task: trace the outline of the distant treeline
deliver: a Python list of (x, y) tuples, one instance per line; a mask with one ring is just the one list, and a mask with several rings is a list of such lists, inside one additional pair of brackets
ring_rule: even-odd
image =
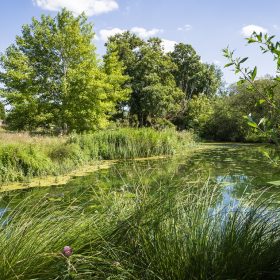
[(15, 43), (9, 47), (1, 57), (1, 67), (0, 80), (2, 84), (1, 95), (8, 110), (6, 118), (6, 122), (9, 128), (15, 130), (62, 130), (68, 132), (75, 130), (79, 132), (94, 130), (105, 127), (111, 122), (122, 125), (163, 127), (175, 125), (185, 127), (182, 123), (189, 100), (200, 93), (209, 96), (215, 95), (221, 84), (221, 72), (216, 66), (202, 63), (200, 58), (191, 46), (181, 43), (177, 44), (173, 52), (165, 53), (160, 38), (150, 38), (147, 42), (134, 34), (127, 32), (110, 37), (106, 45), (106, 53), (102, 60), (97, 59), (96, 48), (93, 42), (94, 37), (93, 26), (84, 15), (76, 17), (69, 11), (63, 10), (54, 17), (42, 15), (39, 20), (33, 18), (31, 24), (23, 25), (21, 35), (17, 37)]
[[(258, 91), (247, 90), (246, 83), (242, 85), (233, 85), (227, 89), (223, 86), (221, 70), (213, 64), (204, 63), (190, 44), (178, 43), (172, 52), (165, 52), (160, 38), (151, 38), (146, 41), (128, 31), (110, 37), (105, 45), (107, 51), (101, 60), (96, 56), (93, 26), (83, 14), (77, 17), (70, 12), (64, 9), (54, 17), (42, 15), (39, 20), (33, 18), (31, 24), (23, 25), (21, 35), (16, 37), (15, 43), (9, 47), (1, 57), (0, 92), (3, 104), (0, 110), (0, 119), (4, 118), (8, 129), (52, 133), (87, 132), (109, 127), (152, 127), (158, 129), (173, 127), (179, 130), (192, 129), (205, 139), (239, 141), (259, 141), (268, 139), (266, 132), (262, 133), (258, 127), (253, 128), (247, 125), (248, 119), (243, 118), (250, 113), (257, 119), (265, 117), (271, 122), (276, 122), (271, 116), (269, 105), (260, 103), (260, 92), (271, 87), (276, 100), (279, 100), (279, 88), (271, 78), (255, 81), (253, 85), (259, 87)], [(5, 112), (3, 103), (7, 107)]]

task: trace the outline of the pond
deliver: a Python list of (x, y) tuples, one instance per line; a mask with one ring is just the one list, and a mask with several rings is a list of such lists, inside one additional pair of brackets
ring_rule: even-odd
[[(44, 196), (52, 203), (57, 203), (63, 205), (78, 205), (81, 203), (91, 205), (94, 200), (95, 193), (101, 189), (117, 191), (124, 188), (127, 190), (145, 185), (148, 185), (155, 188), (161, 184), (181, 184), (182, 187), (189, 182), (203, 184), (207, 183), (220, 189), (222, 193), (222, 199), (219, 203), (226, 204), (232, 201), (236, 203), (240, 198), (260, 190), (264, 191), (264, 196), (267, 197), (274, 195), (275, 203), (280, 203), (280, 196), (278, 196), (280, 186), (276, 186), (280, 178), (280, 167), (272, 164), (268, 161), (261, 151), (265, 147), (260, 145), (224, 144), (212, 143), (214, 144), (202, 144), (199, 149), (190, 152), (183, 156), (178, 155), (159, 159), (135, 160), (122, 161), (112, 164), (108, 169), (101, 169), (82, 177), (73, 177), (67, 184), (55, 186), (32, 188), (0, 193), (2, 213), (13, 198), (13, 204), (31, 195), (39, 198)], [(270, 184), (276, 181), (276, 185)]]

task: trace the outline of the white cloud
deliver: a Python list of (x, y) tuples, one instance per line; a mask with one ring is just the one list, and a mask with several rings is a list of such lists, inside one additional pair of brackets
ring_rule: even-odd
[(146, 38), (154, 36), (159, 33), (161, 33), (164, 31), (161, 29), (157, 29), (155, 28), (148, 30), (144, 28), (140, 27), (132, 27), (130, 31), (143, 38)]
[(173, 51), (175, 46), (178, 43), (175, 41), (164, 39), (162, 39), (162, 45), (164, 49), (165, 52), (168, 53), (166, 52), (171, 52)]
[(75, 13), (76, 14), (81, 14), (83, 11), (88, 16), (96, 15), (109, 12), (118, 9), (118, 5), (117, 0), (33, 0), (33, 3), (43, 9), (51, 11), (58, 11), (62, 9), (62, 8), (66, 8)]
[(242, 28), (241, 34), (246, 37), (247, 37), (251, 36), (253, 32), (259, 33), (263, 32), (261, 33), (266, 33), (269, 31), (263, 27), (255, 25), (247, 25)]
[[(155, 36), (157, 34), (163, 32), (163, 30), (154, 28), (149, 30), (146, 29), (141, 27), (133, 27), (129, 30), (133, 33), (134, 33), (140, 37), (144, 38), (145, 39), (149, 37)], [(98, 38), (104, 41), (107, 41), (108, 37), (112, 36), (116, 34), (125, 32), (127, 30), (125, 30), (118, 28), (114, 28), (110, 29), (102, 29), (99, 31), (99, 35)]]
[(275, 30), (279, 30), (280, 29), (279, 25), (275, 24), (274, 23), (273, 27)]
[(221, 63), (219, 60), (214, 60), (214, 62), (213, 63), (218, 66), (222, 64)]
[(110, 29), (103, 29), (99, 31), (99, 36), (97, 36), (98, 40), (101, 39), (99, 40), (107, 41), (110, 36), (113, 36), (119, 33), (124, 33), (122, 32), (126, 31), (119, 28), (114, 28)]
[(193, 27), (189, 24), (187, 24), (182, 27), (178, 27), (177, 30), (180, 31), (190, 31)]

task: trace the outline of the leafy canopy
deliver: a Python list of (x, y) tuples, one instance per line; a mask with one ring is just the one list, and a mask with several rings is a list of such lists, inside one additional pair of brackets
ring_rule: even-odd
[[(95, 48), (92, 42), (94, 37), (93, 26), (83, 14), (77, 17), (70, 12), (64, 9), (54, 17), (42, 15), (40, 20), (33, 18), (31, 24), (22, 26), (22, 35), (17, 37), (15, 44), (11, 45), (1, 57), (1, 66), (4, 70), (0, 74), (0, 80), (4, 85), (2, 95), (11, 108), (8, 117), (8, 123), (11, 128), (31, 130), (40, 127), (81, 131), (92, 130), (105, 126), (108, 122), (109, 114), (113, 112), (117, 101), (125, 99), (127, 92), (118, 90), (118, 83), (122, 84), (126, 78), (121, 74), (122, 68), (113, 58), (108, 58), (104, 69), (100, 66), (96, 57)], [(111, 67), (117, 68), (116, 75), (112, 75)]]

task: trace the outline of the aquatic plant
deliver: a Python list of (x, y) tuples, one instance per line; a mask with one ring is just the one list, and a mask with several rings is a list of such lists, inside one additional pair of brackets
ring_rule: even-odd
[(90, 134), (77, 134), (62, 138), (54, 137), (32, 137), (25, 134), (13, 134), (5, 133), (0, 135), (0, 182), (22, 181), (37, 176), (56, 175), (63, 174), (87, 163), (91, 163), (101, 159), (129, 159), (139, 157), (146, 157), (162, 155), (169, 155), (183, 151), (194, 144), (195, 140), (194, 134), (190, 132), (184, 132), (180, 133), (172, 130), (157, 131), (149, 128), (139, 129), (126, 128), (116, 130), (100, 131)]
[[(211, 279), (280, 279), (280, 214), (269, 201), (263, 202), (262, 196), (242, 197), (237, 204), (221, 204), (222, 195), (219, 186), (214, 187), (200, 181), (190, 183), (180, 184), (176, 181), (169, 180), (165, 182), (158, 181), (158, 185), (124, 185), (122, 189), (104, 189), (95, 185), (92, 198), (85, 204), (76, 197), (73, 201), (69, 201), (67, 206), (63, 203), (50, 202), (46, 197), (40, 199), (30, 196), (16, 205), (8, 204), (5, 213), (1, 219), (2, 228), (0, 232), (0, 279), (145, 279), (149, 280), (162, 279), (179, 280), (196, 279), (200, 280)], [(65, 244), (71, 244), (72, 252), (67, 246), (66, 251), (71, 253), (71, 262), (67, 261), (67, 257), (60, 253)]]

